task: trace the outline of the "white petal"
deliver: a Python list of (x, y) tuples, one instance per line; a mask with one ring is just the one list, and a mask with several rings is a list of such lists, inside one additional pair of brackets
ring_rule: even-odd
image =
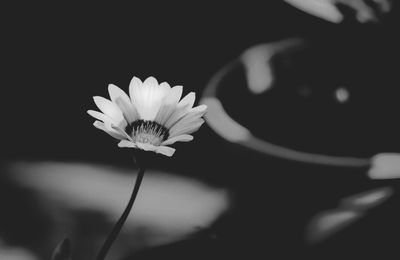
[(172, 114), (167, 120), (164, 124), (166, 128), (170, 128), (173, 125), (179, 120), (183, 117), (191, 110), (195, 100), (195, 93), (191, 92), (182, 99), (178, 104), (175, 111)]
[(112, 129), (116, 131), (125, 137), (125, 139), (132, 141), (131, 135), (130, 137), (123, 129), (122, 129), (118, 127), (116, 127), (110, 124), (107, 124), (107, 122), (105, 122), (105, 126), (108, 128)]
[(173, 125), (179, 121), (181, 119), (188, 113), (190, 109), (189, 105), (187, 105), (183, 107), (176, 107), (174, 111), (164, 124), (165, 127), (169, 129)]
[(147, 109), (148, 108), (157, 100), (161, 94), (161, 92), (158, 92), (158, 84), (157, 80), (153, 77), (149, 77), (143, 82), (141, 96), (141, 102), (142, 100), (145, 105), (148, 105)]
[(123, 113), (124, 116), (129, 123), (131, 123), (139, 119), (140, 119), (139, 113), (138, 112), (134, 106), (130, 103), (126, 103), (119, 98), (116, 101), (116, 103), (120, 108)]
[(140, 114), (139, 109), (141, 103), (142, 95), (143, 84), (141, 80), (139, 78), (135, 77), (133, 77), (130, 83), (129, 90), (131, 100), (132, 104), (136, 109), (137, 113), (138, 111), (139, 118), (141, 118)]
[(138, 94), (139, 90), (142, 86), (143, 83), (142, 82), (139, 78), (135, 77), (133, 77), (130, 83), (129, 88), (129, 94), (132, 101), (134, 104), (134, 101)]
[(158, 153), (165, 155), (169, 157), (173, 155), (175, 151), (175, 149), (170, 147), (164, 146), (156, 146), (146, 143), (136, 143), (136, 146), (141, 149), (146, 151), (150, 151)]
[(120, 133), (118, 134), (125, 137), (125, 139), (131, 140), (131, 138), (123, 129), (126, 127), (121, 128), (117, 126), (113, 119), (97, 111), (89, 110), (87, 113), (99, 120), (103, 121), (105, 127), (109, 132), (113, 132)]
[(93, 117), (99, 120), (104, 122), (107, 121), (112, 122), (113, 120), (113, 119), (106, 115), (97, 111), (92, 110), (88, 110), (87, 113)]
[(178, 130), (179, 132), (179, 129), (183, 128), (186, 126), (191, 124), (199, 119), (205, 114), (207, 107), (206, 105), (201, 105), (194, 108), (182, 118), (177, 122), (170, 128), (170, 137), (178, 135), (176, 133)]
[(171, 89), (171, 86), (166, 82), (162, 82), (159, 86), (163, 91), (167, 91)]
[(109, 84), (108, 89), (110, 96), (111, 100), (116, 104), (117, 104), (120, 109), (125, 117), (129, 123), (131, 123), (139, 118), (139, 116), (128, 95), (122, 90), (118, 87), (112, 84)]
[(207, 106), (203, 104), (204, 105), (200, 105), (191, 109), (187, 115), (184, 117), (192, 118), (190, 117), (194, 118), (197, 118), (202, 116), (206, 113), (207, 107)]
[(179, 101), (182, 95), (183, 90), (183, 86), (176, 86), (172, 88), (171, 87), (171, 91), (169, 91), (169, 95), (165, 98), (164, 102), (168, 103), (177, 104), (178, 104)]
[(164, 155), (170, 157), (174, 154), (175, 150), (175, 149), (170, 147), (164, 146), (158, 146), (155, 151), (157, 153), (163, 154)]
[(193, 106), (195, 101), (195, 93), (193, 92), (191, 92), (185, 96), (179, 103), (178, 106), (183, 106), (181, 107), (188, 105), (190, 110)]
[(114, 122), (119, 126), (125, 127), (127, 123), (126, 122), (122, 113), (118, 106), (109, 100), (102, 97), (96, 96), (94, 97), (93, 98), (95, 103), (102, 112), (106, 115), (113, 119), (113, 123)]
[(138, 148), (139, 148), (146, 151), (154, 151), (156, 150), (156, 146), (146, 143), (142, 143), (138, 142), (136, 144)]
[(162, 104), (159, 110), (155, 119), (155, 121), (162, 125), (166, 124), (165, 123), (172, 114), (176, 109), (177, 105), (182, 94), (183, 88), (182, 86), (174, 86), (170, 91), (168, 95), (163, 99)]
[(204, 119), (200, 118), (195, 121), (178, 127), (177, 128), (170, 131), (170, 138), (181, 135), (186, 134), (190, 134), (198, 130), (204, 122)]
[(101, 130), (102, 130), (111, 136), (117, 139), (121, 140), (125, 139), (125, 137), (119, 133), (117, 131), (108, 129), (103, 122), (97, 121), (96, 120), (93, 124), (95, 127)]
[(147, 87), (158, 87), (158, 84), (159, 86), (157, 79), (156, 81), (155, 77), (151, 76), (147, 78), (143, 83), (144, 86)]
[(113, 84), (109, 84), (108, 87), (109, 94), (111, 99), (111, 101), (115, 102), (118, 98), (121, 98), (124, 102), (129, 103), (130, 103), (130, 99), (128, 95), (122, 90), (120, 88)]
[(201, 105), (200, 105), (196, 107), (192, 108), (191, 112), (192, 111), (201, 112), (205, 112), (207, 109), (207, 105), (203, 104)]
[(185, 123), (194, 121), (202, 117), (206, 112), (207, 106), (205, 105), (201, 105), (191, 109), (181, 120), (176, 123), (180, 124), (184, 124)]
[(137, 148), (137, 145), (136, 147), (135, 143), (132, 142), (127, 140), (122, 140), (118, 143), (118, 147), (123, 148)]
[(159, 86), (157, 80), (153, 77), (149, 77), (142, 85), (142, 87), (133, 88), (133, 92), (131, 97), (137, 109), (141, 119), (146, 120), (154, 120), (159, 110), (163, 100), (169, 93), (171, 89), (167, 83), (162, 84), (162, 86)]
[(184, 134), (185, 135), (181, 135), (170, 138), (163, 142), (161, 145), (170, 145), (176, 142), (188, 142), (193, 140), (193, 136), (192, 135), (188, 135)]

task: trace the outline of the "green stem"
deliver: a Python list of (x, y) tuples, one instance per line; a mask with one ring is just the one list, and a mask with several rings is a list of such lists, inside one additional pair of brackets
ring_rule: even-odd
[(96, 260), (104, 260), (110, 248), (118, 235), (124, 224), (131, 210), (139, 190), (145, 171), (144, 167), (139, 166), (139, 170), (131, 196), (129, 201), (123, 213), (108, 236), (102, 247), (99, 252), (96, 258)]

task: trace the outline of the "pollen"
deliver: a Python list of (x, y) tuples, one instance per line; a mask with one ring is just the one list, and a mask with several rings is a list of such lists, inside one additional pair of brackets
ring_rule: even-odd
[(151, 144), (157, 146), (159, 145), (169, 137), (169, 132), (167, 128), (153, 121), (140, 120), (136, 120), (131, 124), (126, 127), (126, 131), (132, 138), (134, 142)]

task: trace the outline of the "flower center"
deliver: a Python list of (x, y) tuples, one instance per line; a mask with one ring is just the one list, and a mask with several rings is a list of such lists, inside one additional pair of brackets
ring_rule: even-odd
[(136, 120), (131, 124), (126, 127), (126, 132), (131, 135), (134, 142), (146, 143), (151, 144), (157, 146), (167, 139), (169, 135), (168, 129), (154, 121)]

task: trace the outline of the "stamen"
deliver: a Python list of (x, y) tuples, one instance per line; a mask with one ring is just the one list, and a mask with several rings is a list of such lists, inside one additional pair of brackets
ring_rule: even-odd
[(134, 142), (146, 143), (154, 145), (159, 145), (168, 138), (169, 134), (168, 129), (161, 125), (156, 122), (152, 121), (137, 120), (128, 125), (125, 130), (129, 134), (130, 134)]

